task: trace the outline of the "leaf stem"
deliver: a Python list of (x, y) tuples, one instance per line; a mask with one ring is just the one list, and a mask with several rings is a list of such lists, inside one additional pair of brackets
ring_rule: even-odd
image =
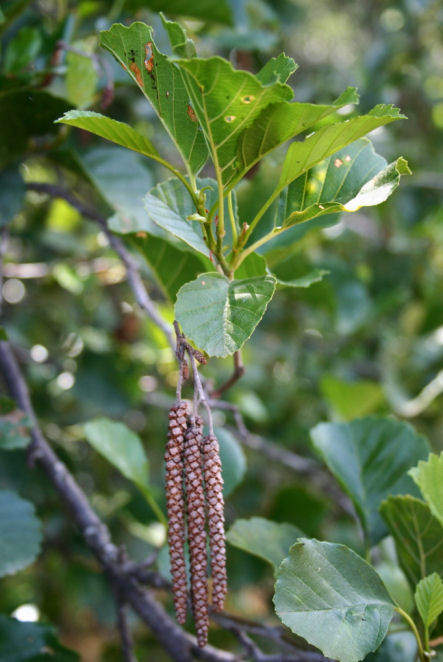
[(237, 225), (234, 212), (232, 198), (232, 191), (229, 191), (228, 196), (228, 207), (231, 226), (232, 234), (232, 241), (233, 245), (237, 243), (238, 239)]
[(143, 495), (158, 519), (166, 528), (167, 526), (167, 519), (160, 507), (155, 500), (149, 489), (143, 487), (142, 491)]
[(231, 267), (231, 271), (235, 271), (246, 258), (258, 248), (277, 236), (287, 228), (275, 228), (269, 232), (245, 249), (238, 254), (233, 254), (237, 256), (235, 256), (232, 262)]
[(420, 635), (414, 622), (407, 612), (406, 612), (400, 607), (396, 605), (395, 609), (402, 617), (408, 624), (414, 635), (416, 639), (418, 650), (418, 655), (420, 662), (427, 662), (427, 657), (423, 647), (422, 641)]

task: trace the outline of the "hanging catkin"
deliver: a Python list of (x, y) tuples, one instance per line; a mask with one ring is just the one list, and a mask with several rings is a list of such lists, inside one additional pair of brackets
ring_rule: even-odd
[(223, 480), (222, 475), (218, 441), (214, 435), (210, 434), (203, 439), (203, 454), (205, 485), (211, 560), (212, 584), (212, 603), (215, 611), (221, 611), (224, 606), (224, 601), (227, 590), (226, 557), (224, 522)]
[(168, 520), (168, 539), (175, 610), (178, 622), (183, 625), (186, 621), (187, 603), (187, 591), (186, 566), (184, 550), (185, 536), (185, 504), (183, 490), (184, 452), (184, 441), (188, 423), (189, 407), (188, 403), (181, 401), (172, 407), (169, 413), (168, 440), (165, 453), (166, 475), (166, 493)]
[(184, 453), (188, 536), (191, 576), (191, 586), (192, 606), (196, 629), (198, 646), (203, 647), (207, 644), (208, 626), (208, 603), (207, 570), (206, 535), (205, 524), (205, 503), (202, 464), (202, 419), (198, 416), (190, 420), (186, 436)]

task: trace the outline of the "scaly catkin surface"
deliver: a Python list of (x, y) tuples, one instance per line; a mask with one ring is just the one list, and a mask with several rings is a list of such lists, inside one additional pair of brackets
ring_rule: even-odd
[(202, 419), (197, 416), (195, 420), (191, 420), (186, 434), (184, 454), (187, 510), (188, 540), (190, 557), (192, 606), (196, 629), (198, 645), (202, 647), (206, 645), (208, 633), (208, 603), (207, 570), (206, 535), (205, 524), (205, 502), (202, 465)]
[(222, 470), (218, 442), (215, 436), (211, 434), (203, 439), (203, 456), (209, 536), (211, 556), (212, 586), (212, 603), (215, 611), (221, 611), (224, 606), (224, 601), (227, 590), (226, 555), (224, 524), (224, 507)]
[(174, 602), (177, 620), (180, 624), (184, 624), (186, 620), (187, 604), (187, 590), (186, 567), (184, 548), (186, 534), (185, 529), (185, 503), (183, 491), (184, 456), (184, 446), (185, 436), (188, 424), (189, 407), (188, 403), (182, 401), (173, 406), (169, 413), (168, 438), (165, 455), (166, 473), (165, 481), (168, 519), (168, 539), (173, 590)]

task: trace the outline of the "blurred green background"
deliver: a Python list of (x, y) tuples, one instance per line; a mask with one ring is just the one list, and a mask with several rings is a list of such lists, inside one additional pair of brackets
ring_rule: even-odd
[[(62, 0), (14, 1), (1, 4), (0, 147), (1, 226), (7, 241), (4, 265), (2, 324), (25, 366), (33, 400), (45, 435), (72, 471), (119, 543), (125, 543), (133, 557), (141, 560), (163, 541), (164, 533), (142, 495), (85, 443), (82, 423), (100, 415), (123, 421), (142, 437), (149, 460), (153, 491), (162, 503), (162, 460), (166, 428), (166, 408), (175, 395), (176, 363), (160, 332), (138, 312), (119, 261), (96, 226), (63, 201), (24, 191), (19, 179), (63, 184), (106, 212), (110, 206), (137, 207), (136, 195), (166, 176), (163, 170), (88, 134), (51, 124), (68, 108), (93, 109), (130, 123), (151, 138), (172, 161), (174, 154), (145, 99), (108, 54), (98, 48), (98, 31), (118, 21), (143, 20), (154, 26), (159, 47), (168, 48), (157, 10), (181, 21), (195, 41), (200, 56), (217, 53), (230, 59), (235, 66), (256, 71), (272, 56), (284, 51), (300, 65), (292, 80), (296, 101), (329, 102), (350, 84), (358, 87), (361, 97), (359, 109), (363, 113), (377, 103), (395, 103), (410, 119), (373, 132), (376, 150), (390, 161), (402, 153), (413, 171), (387, 203), (342, 218), (334, 227), (300, 236), (297, 253), (301, 273), (308, 267), (327, 269), (330, 275), (309, 288), (280, 289), (244, 353), (246, 375), (226, 396), (240, 408), (250, 430), (301, 455), (310, 456), (309, 429), (323, 420), (348, 420), (365, 414), (395, 414), (427, 436), (436, 452), (443, 449), (443, 207), (443, 3), (429, 0), (315, 0), (239, 1), (232, 4), (193, 2), (193, 17), (175, 14), (177, 2), (132, 0), (66, 2)], [(63, 642), (79, 652), (84, 662), (121, 660), (112, 595), (95, 562), (60, 507), (59, 498), (41, 473), (27, 468), (24, 452), (0, 453), (0, 488), (12, 488), (35, 503), (44, 524), (44, 549), (38, 561), (28, 569), (1, 581), (0, 612), (10, 614), (24, 605), (34, 605), (28, 615), (56, 624)], [(343, 542), (360, 551), (359, 531), (313, 481), (232, 442), (236, 453), (247, 457), (244, 476), (227, 500), (227, 525), (239, 517), (261, 516), (293, 523), (317, 538)], [(247, 618), (271, 619), (272, 573), (264, 563), (229, 547), (230, 591), (226, 608)], [(160, 661), (166, 658), (145, 629), (135, 623), (138, 656)], [(170, 321), (173, 314), (147, 265), (139, 261), (149, 292)], [(219, 385), (231, 373), (231, 362), (211, 359), (204, 375)], [(238, 195), (245, 208), (263, 182), (258, 176), (242, 185)], [(225, 631), (213, 630), (210, 641), (225, 648), (233, 642)], [(217, 411), (217, 427), (233, 425), (232, 419)]]

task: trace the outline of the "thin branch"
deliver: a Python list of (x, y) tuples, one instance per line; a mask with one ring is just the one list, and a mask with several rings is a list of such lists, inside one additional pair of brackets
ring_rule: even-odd
[(132, 637), (129, 622), (128, 623), (127, 606), (119, 593), (116, 597), (117, 619), (117, 624), (122, 644), (123, 662), (137, 662), (137, 659), (134, 653)]
[(229, 379), (217, 389), (211, 393), (211, 397), (215, 399), (219, 398), (222, 394), (230, 388), (243, 376), (245, 372), (245, 368), (242, 359), (241, 349), (234, 353), (234, 369), (233, 373)]
[(95, 209), (87, 205), (61, 186), (37, 182), (29, 182), (27, 185), (28, 190), (46, 194), (52, 197), (61, 198), (67, 201), (70, 205), (76, 209), (84, 216), (94, 221), (100, 225), (110, 244), (115, 251), (119, 256), (125, 267), (128, 281), (137, 302), (140, 307), (155, 324), (159, 327), (166, 337), (171, 348), (175, 351), (175, 344), (172, 332), (169, 325), (164, 321), (148, 294), (135, 261), (120, 238), (110, 232), (107, 226), (106, 218)]

